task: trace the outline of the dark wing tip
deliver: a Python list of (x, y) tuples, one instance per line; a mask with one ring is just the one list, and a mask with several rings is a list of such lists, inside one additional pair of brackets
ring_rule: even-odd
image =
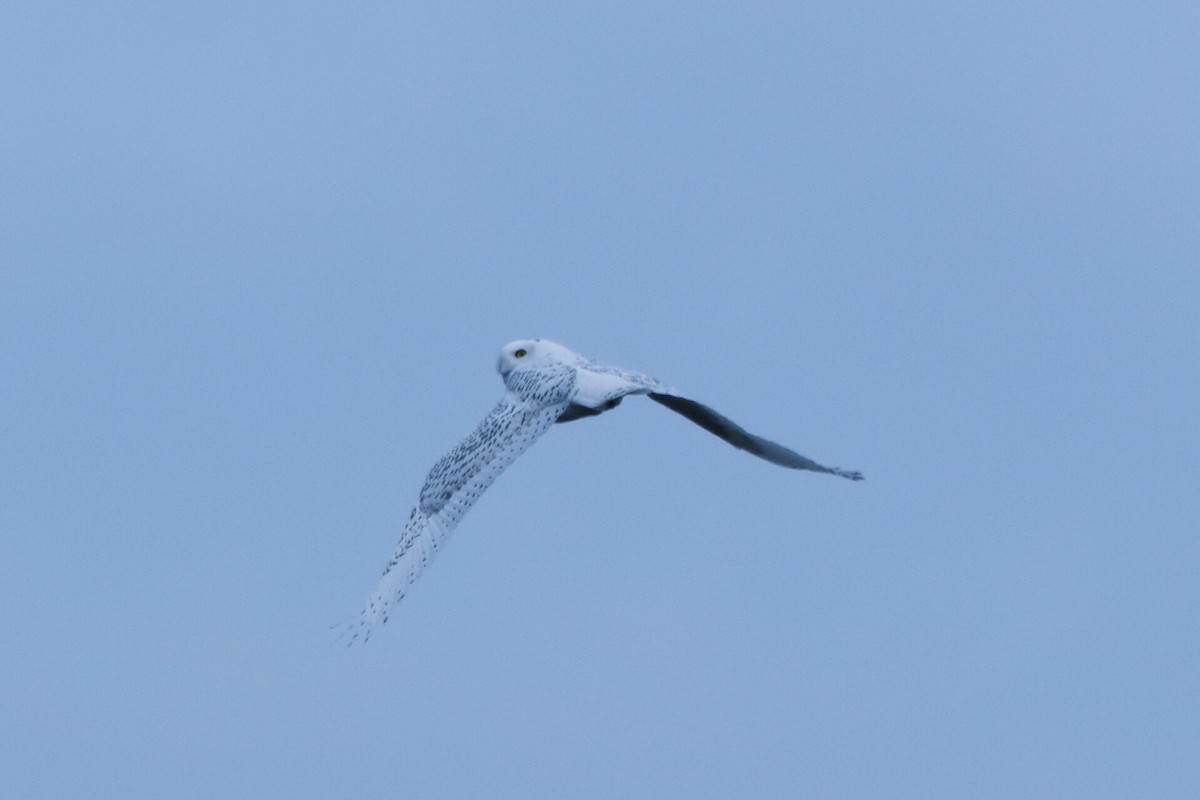
[(838, 475), (854, 481), (864, 480), (860, 472), (826, 467), (781, 445), (749, 432), (715, 410), (698, 402), (675, 395), (651, 392), (647, 395), (653, 400), (676, 412), (734, 446), (775, 464), (786, 467)]

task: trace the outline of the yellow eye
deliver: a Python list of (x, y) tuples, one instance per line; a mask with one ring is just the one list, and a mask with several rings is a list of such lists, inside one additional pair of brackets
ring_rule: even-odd
[(524, 349), (517, 349), (514, 353), (515, 358), (523, 358), (528, 352)]

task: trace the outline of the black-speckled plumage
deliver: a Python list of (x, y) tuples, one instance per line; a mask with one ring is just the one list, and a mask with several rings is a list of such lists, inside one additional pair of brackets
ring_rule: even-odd
[(671, 387), (645, 375), (593, 361), (551, 341), (534, 339), (512, 342), (502, 350), (496, 366), (505, 383), (506, 395), (467, 437), (436, 462), (429, 471), (395, 552), (384, 571), (378, 588), (349, 632), (351, 641), (368, 639), (374, 627), (387, 621), (390, 610), (422, 573), (456, 525), (501, 472), (554, 424), (598, 415), (616, 407), (627, 395), (644, 394), (742, 450), (784, 467), (817, 471), (861, 481), (861, 473), (825, 467), (785, 447), (750, 433), (709, 407), (683, 397)]

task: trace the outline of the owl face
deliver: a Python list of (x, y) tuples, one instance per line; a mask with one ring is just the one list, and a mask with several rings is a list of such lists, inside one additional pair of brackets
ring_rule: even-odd
[(497, 370), (504, 379), (516, 368), (541, 365), (553, 360), (568, 364), (572, 363), (573, 352), (563, 346), (551, 341), (542, 339), (524, 339), (511, 342), (500, 351), (497, 362)]

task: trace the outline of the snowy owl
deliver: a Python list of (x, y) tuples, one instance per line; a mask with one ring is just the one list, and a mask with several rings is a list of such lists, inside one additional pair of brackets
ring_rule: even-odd
[(510, 342), (500, 352), (496, 367), (506, 387), (505, 395), (472, 433), (438, 461), (429, 472), (394, 553), (384, 571), (379, 586), (349, 632), (351, 641), (368, 639), (374, 627), (386, 622), (390, 611), (422, 573), (456, 525), (501, 472), (554, 424), (598, 415), (614, 408), (628, 395), (645, 395), (735, 446), (780, 466), (831, 474), (857, 481), (863, 479), (861, 473), (823, 466), (783, 446), (753, 434), (707, 406), (680, 395), (675, 389), (643, 374), (596, 362), (559, 344), (541, 338)]

